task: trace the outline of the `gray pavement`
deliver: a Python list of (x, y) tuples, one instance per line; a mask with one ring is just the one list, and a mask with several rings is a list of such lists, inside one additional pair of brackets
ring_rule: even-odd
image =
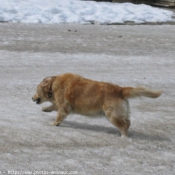
[(45, 52), (76, 53), (103, 53), (117, 55), (145, 55), (170, 54), (174, 53), (175, 37), (175, 27), (170, 25), (153, 25), (132, 26), (128, 25), (124, 26), (111, 26), (89, 25), (55, 25), (33, 24), (0, 24), (0, 36), (1, 40), (0, 45), (0, 50), (14, 51), (25, 52), (23, 51), (36, 52)]
[[(150, 174), (159, 175), (175, 175), (175, 97), (174, 89), (175, 85), (175, 29), (174, 25), (132, 25), (112, 26), (88, 25), (53, 25), (31, 24), (0, 24), (0, 104), (1, 108), (0, 123), (0, 174), (25, 173), (41, 174), (42, 173), (68, 173), (84, 175), (110, 175), (114, 174), (127, 175), (146, 175)], [(71, 115), (58, 127), (49, 126), (55, 120), (56, 112), (48, 113), (41, 112), (41, 107), (32, 102), (31, 98), (34, 94), (38, 83), (46, 76), (61, 74), (65, 72), (69, 72), (76, 73), (95, 80), (115, 83), (121, 86), (143, 86), (163, 91), (163, 95), (157, 99), (150, 99), (146, 98), (130, 100), (131, 112), (131, 126), (129, 130), (129, 139), (122, 139), (117, 128), (114, 127), (105, 117), (93, 119), (78, 115)], [(49, 104), (43, 104), (45, 107)]]

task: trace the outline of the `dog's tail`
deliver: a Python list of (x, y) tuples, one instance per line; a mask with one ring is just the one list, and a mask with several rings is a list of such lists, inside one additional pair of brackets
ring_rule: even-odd
[(135, 87), (137, 88), (129, 87), (126, 87), (122, 88), (122, 94), (123, 98), (132, 98), (144, 96), (144, 97), (155, 98), (159, 97), (162, 93), (161, 91), (155, 91), (141, 87)]

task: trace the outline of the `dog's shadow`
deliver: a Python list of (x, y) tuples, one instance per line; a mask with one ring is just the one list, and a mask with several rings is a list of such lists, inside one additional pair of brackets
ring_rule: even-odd
[(61, 125), (59, 126), (66, 127), (77, 128), (79, 129), (91, 131), (102, 132), (111, 134), (120, 135), (120, 133), (118, 129), (117, 128), (107, 127), (102, 126), (98, 125), (92, 125), (84, 123), (81, 123), (69, 121), (63, 121), (65, 122)]
[[(102, 132), (109, 134), (111, 134), (115, 135), (120, 136), (120, 131), (118, 129), (111, 126), (112, 127), (108, 127), (96, 125), (91, 125), (84, 123), (79, 123), (71, 121), (64, 121), (64, 123), (59, 127), (63, 127), (76, 128), (89, 131)], [(133, 139), (153, 141), (170, 141), (170, 139), (168, 137), (156, 135), (154, 134), (148, 135), (148, 134), (130, 129), (129, 132), (129, 137)]]

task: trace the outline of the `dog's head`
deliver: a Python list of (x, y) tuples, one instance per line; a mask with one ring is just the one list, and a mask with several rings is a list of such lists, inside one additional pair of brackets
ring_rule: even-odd
[(54, 78), (55, 77), (48, 77), (44, 79), (43, 80), (37, 87), (37, 90), (35, 95), (32, 98), (33, 101), (37, 103), (35, 104), (42, 104), (44, 102), (53, 100), (52, 99), (52, 95), (53, 97), (52, 90), (52, 85)]

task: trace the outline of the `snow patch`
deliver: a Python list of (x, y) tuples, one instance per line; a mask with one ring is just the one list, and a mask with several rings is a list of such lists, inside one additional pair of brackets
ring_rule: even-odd
[(67, 23), (96, 24), (109, 24), (118, 23), (133, 22), (137, 23), (156, 22), (165, 22), (172, 21), (173, 12), (156, 8), (146, 5), (140, 4), (142, 5), (137, 5), (130, 3), (117, 3), (99, 2), (89, 1), (67, 0), (62, 1), (58, 0), (25, 0), (21, 1), (17, 0), (1, 0), (0, 15), (0, 21), (3, 22), (31, 23), (56, 23), (58, 24), (63, 23)]

